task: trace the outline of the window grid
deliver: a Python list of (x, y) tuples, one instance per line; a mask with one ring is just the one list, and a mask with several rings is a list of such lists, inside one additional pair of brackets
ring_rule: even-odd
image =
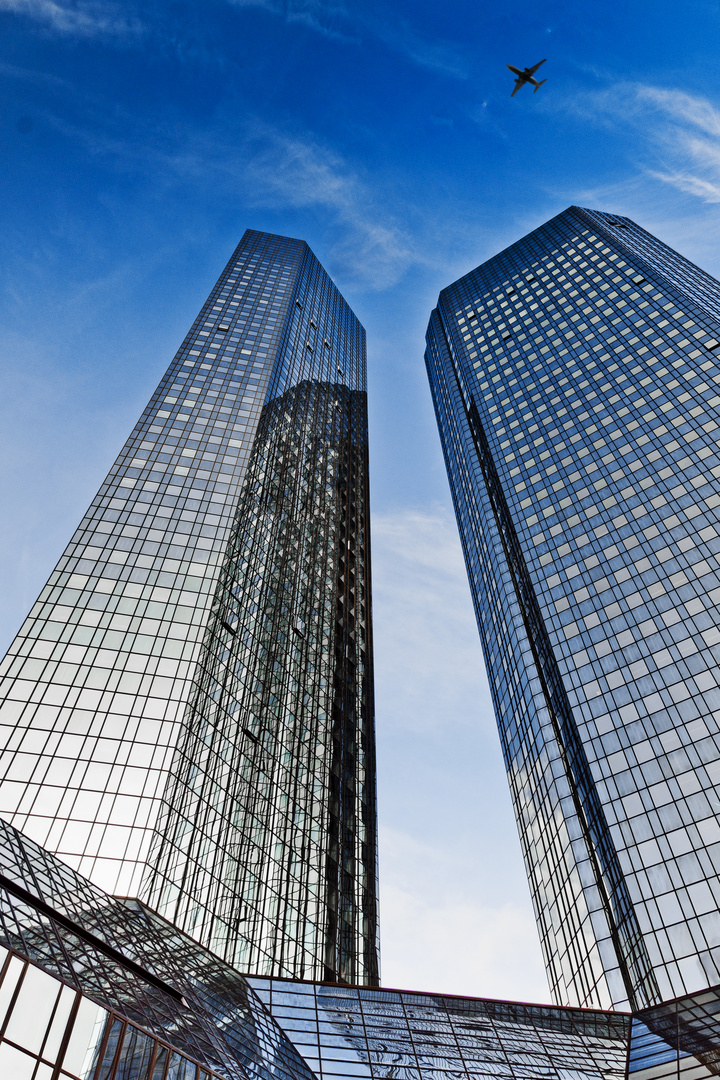
[[(145, 897), (222, 956), (271, 971), (377, 981), (378, 963), (375, 776), (368, 501), (365, 330), (304, 242), (247, 230), (0, 668), (1, 814), (110, 892)], [(253, 867), (238, 861), (238, 825), (255, 837)], [(318, 865), (312, 869), (300, 853), (313, 851)], [(223, 682), (243, 668), (232, 687)]]
[[(23, 1029), (34, 1041), (23, 1045), (41, 1050), (45, 1031), (42, 1002), (49, 997), (41, 988), (66, 983), (63, 993), (77, 1002), (76, 991), (83, 995), (82, 1009), (91, 1016), (83, 1029), (98, 1036), (93, 1042), (107, 1065), (110, 1057), (99, 1044), (102, 1029), (111, 1034), (116, 1047), (125, 1025), (132, 1036), (114, 1061), (124, 1079), (134, 1075), (131, 1068), (147, 1068), (153, 1042), (172, 1045), (173, 1071), (168, 1063), (168, 1080), (177, 1080), (182, 1059), (191, 1061), (189, 1076), (195, 1080), (195, 1062), (205, 1071), (233, 1080), (312, 1080), (312, 1075), (240, 973), (136, 901), (125, 901), (108, 895), (3, 822), (0, 827), (0, 943), (33, 964), (34, 980), (30, 995), (18, 1014)], [(16, 958), (10, 962), (16, 968), (22, 963)], [(0, 985), (0, 1010), (4, 999)], [(81, 1080), (91, 1080), (87, 1070)]]
[[(445, 290), (428, 331), (427, 363), (520, 830), (545, 957), (557, 1002), (597, 1005), (650, 1002), (717, 981), (718, 862), (714, 802), (718, 776), (717, 671), (720, 462), (715, 436), (720, 432), (718, 284), (625, 218), (572, 208)], [(601, 831), (614, 853), (611, 870), (599, 866), (590, 805), (568, 760), (568, 747), (553, 723), (526, 611), (518, 600), (518, 574), (474, 444), (483, 435), (542, 625), (605, 822)], [(621, 938), (638, 943), (631, 961)], [(653, 977), (639, 993), (648, 961)]]

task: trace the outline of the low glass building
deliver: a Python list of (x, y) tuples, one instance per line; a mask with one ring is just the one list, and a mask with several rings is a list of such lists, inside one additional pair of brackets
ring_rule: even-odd
[(250, 977), (250, 983), (316, 1075), (346, 1079), (361, 1077), (371, 1080), (449, 1080), (453, 1078), (491, 1076), (517, 1080), (544, 1077), (555, 1080), (571, 1076), (577, 1080), (624, 1080), (630, 1032), (630, 1017), (625, 1014), (381, 989), (318, 985), (287, 980)]
[(242, 976), (223, 961), (138, 902), (112, 898), (6, 823), (0, 823), (0, 1069), (3, 1080), (48, 1080), (59, 1075), (82, 1080), (204, 1080), (211, 1075), (236, 1080), (312, 1080), (312, 1074)]
[(10, 1080), (320, 1080), (324, 1077), (340, 1080), (452, 1080), (494, 1077), (512, 1080), (697, 1080), (717, 1074), (720, 1057), (720, 987), (637, 1013), (607, 1012), (248, 975), (243, 975), (139, 902), (112, 898), (7, 824), (0, 824), (0, 1075)]

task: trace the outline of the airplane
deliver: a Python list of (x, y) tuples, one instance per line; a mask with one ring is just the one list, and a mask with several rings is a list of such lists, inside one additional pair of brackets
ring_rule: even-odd
[(534, 85), (534, 94), (547, 79), (538, 81), (532, 77), (538, 69), (547, 60), (543, 59), (531, 68), (527, 67), (521, 70), (511, 65), (506, 65), (511, 72), (517, 76), (511, 97), (515, 95), (520, 88), (527, 83)]

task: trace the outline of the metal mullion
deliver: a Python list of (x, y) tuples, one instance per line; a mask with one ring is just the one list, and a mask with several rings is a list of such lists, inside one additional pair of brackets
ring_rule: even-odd
[[(65, 1031), (58, 1050), (57, 1060), (52, 1072), (52, 1080), (56, 1080), (60, 1075), (62, 1065), (72, 1033), (77, 1015), (83, 995), (79, 990), (75, 989), (75, 999), (71, 1008), (66, 1024)], [(108, 1024), (103, 1037), (104, 1040), (107, 1035)], [(102, 1060), (99, 1056), (98, 1063)]]
[(6, 1030), (14, 1009), (25, 978), (26, 973), (29, 966), (29, 961), (21, 955), (17, 958), (24, 962), (24, 967), (21, 973), (12, 996), (3, 1021), (0, 1027), (0, 1039), (4, 1038)]

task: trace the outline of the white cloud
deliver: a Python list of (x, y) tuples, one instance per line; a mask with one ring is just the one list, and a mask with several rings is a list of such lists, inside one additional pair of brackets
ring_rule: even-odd
[(389, 23), (384, 11), (380, 18), (372, 21), (368, 20), (366, 26), (388, 47), (402, 54), (418, 66), (460, 79), (468, 78), (468, 69), (467, 64), (456, 43), (436, 38), (428, 39), (417, 33), (410, 24), (405, 21), (397, 25)]
[(399, 988), (528, 1000), (548, 1001), (548, 992), (508, 788), (456, 524), (451, 510), (438, 506), (374, 514), (372, 531), (375, 676), (379, 754), (381, 944), (383, 985)]
[(0, 0), (0, 9), (34, 19), (59, 33), (85, 37), (101, 35), (128, 37), (141, 33), (141, 23), (136, 17), (109, 0), (40, 0)]
[(655, 144), (665, 167), (651, 170), (652, 175), (684, 192), (711, 203), (720, 201), (720, 111), (707, 99), (680, 91), (640, 85), (634, 88), (637, 106), (646, 124), (648, 112), (655, 115), (651, 118), (650, 137)]
[(341, 230), (331, 254), (334, 262), (342, 264), (344, 274), (380, 289), (393, 285), (418, 257), (409, 238), (397, 225), (370, 186), (335, 152), (306, 137), (290, 136), (266, 126), (256, 128), (249, 140), (245, 179), (251, 200), (257, 205), (305, 208), (321, 207)]
[[(467, 66), (456, 43), (425, 37), (406, 22), (392, 22), (384, 8), (377, 15), (369, 8), (350, 6), (342, 0), (227, 0), (233, 7), (261, 9), (291, 24), (302, 26), (323, 36), (345, 42), (361, 42), (364, 37), (373, 37), (419, 66), (458, 78), (467, 78)], [(139, 37), (146, 28), (140, 18), (125, 5), (113, 0), (0, 0), (0, 9), (30, 18), (61, 34), (89, 37), (96, 36)], [(152, 22), (151, 13), (147, 13), (148, 20)]]
[(633, 153), (640, 158), (645, 173), (707, 203), (720, 202), (720, 110), (709, 99), (680, 90), (635, 83), (619, 83), (607, 90), (587, 95), (576, 95), (567, 108), (589, 119), (614, 128), (621, 125), (634, 132)]
[(528, 903), (504, 902), (486, 904), (473, 896), (466, 863), (457, 855), (420, 843), (398, 831), (381, 830), (381, 952), (383, 985), (392, 988), (541, 1002), (550, 1000), (535, 922)]
[(709, 180), (680, 171), (664, 173), (659, 171), (650, 170), (650, 175), (681, 190), (686, 193), (697, 196), (707, 203), (713, 203), (720, 202), (720, 183), (714, 183)]
[(372, 524), (373, 558), (373, 599), (375, 618), (376, 683), (386, 722), (416, 730), (468, 722), (495, 729), (477, 628), (455, 519), (441, 507), (430, 511), (402, 510), (392, 513), (375, 513)]
[(356, 35), (347, 32), (352, 16), (344, 3), (331, 0), (228, 0), (233, 6), (249, 8), (254, 7), (263, 9), (275, 15), (283, 18), (286, 22), (302, 25), (322, 35), (346, 41), (356, 39)]
[(711, 136), (720, 137), (720, 113), (707, 99), (682, 91), (637, 84), (633, 88), (638, 103), (651, 105), (676, 120), (680, 121), (700, 130)]
[(133, 130), (133, 118), (124, 114), (116, 131), (102, 133), (97, 127), (79, 127), (57, 117), (49, 118), (58, 131), (84, 144), (89, 154), (112, 161), (121, 169), (143, 170), (156, 185), (197, 184), (204, 192), (211, 184), (216, 195), (224, 190), (235, 205), (240, 196), (247, 205), (284, 211), (291, 209), (320, 211), (321, 230), (329, 239), (322, 255), (329, 272), (342, 278), (343, 287), (353, 286), (375, 290), (387, 289), (400, 280), (410, 266), (425, 262), (408, 230), (397, 222), (388, 206), (387, 183), (376, 177), (374, 184), (333, 150), (307, 134), (289, 134), (261, 121), (220, 121), (212, 131)]

